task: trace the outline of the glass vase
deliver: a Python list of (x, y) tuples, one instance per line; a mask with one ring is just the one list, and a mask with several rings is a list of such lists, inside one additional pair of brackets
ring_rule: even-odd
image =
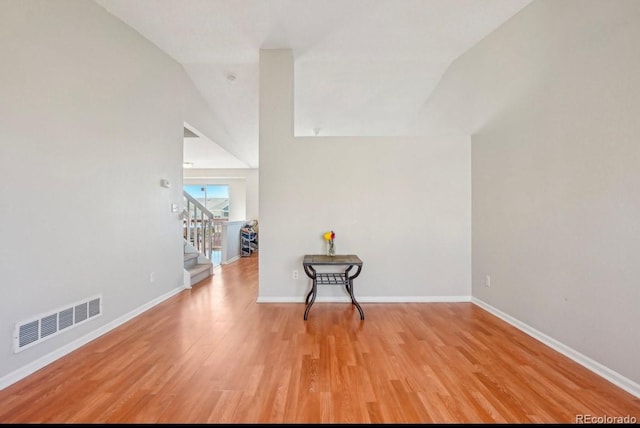
[(328, 241), (327, 244), (327, 255), (330, 256), (335, 256), (335, 245), (333, 241)]

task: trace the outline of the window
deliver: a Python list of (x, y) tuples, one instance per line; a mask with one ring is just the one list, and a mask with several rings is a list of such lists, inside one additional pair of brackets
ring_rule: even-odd
[(210, 184), (204, 185), (197, 185), (184, 185), (183, 189), (190, 195), (196, 199), (206, 207), (214, 216), (214, 218), (227, 219), (229, 218), (229, 185), (214, 185)]

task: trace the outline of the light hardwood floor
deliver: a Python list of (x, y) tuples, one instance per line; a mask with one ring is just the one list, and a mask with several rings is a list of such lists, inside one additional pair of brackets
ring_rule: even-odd
[[(314, 303), (307, 322), (303, 321), (304, 304), (256, 304), (258, 254), (218, 268), (216, 275), (179, 294), (32, 375), (0, 391), (0, 423), (41, 422), (74, 423), (320, 423), (543, 422), (575, 423), (577, 415), (620, 417), (631, 416), (640, 420), (640, 400), (601, 378), (471, 303), (422, 303), (362, 304), (367, 319), (360, 321), (357, 310), (347, 303)], [(355, 283), (356, 298), (365, 284)]]

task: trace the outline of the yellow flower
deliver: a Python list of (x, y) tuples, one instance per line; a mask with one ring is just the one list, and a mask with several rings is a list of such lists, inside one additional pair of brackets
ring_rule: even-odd
[(335, 233), (332, 231), (327, 231), (323, 236), (326, 241), (332, 241), (335, 237)]

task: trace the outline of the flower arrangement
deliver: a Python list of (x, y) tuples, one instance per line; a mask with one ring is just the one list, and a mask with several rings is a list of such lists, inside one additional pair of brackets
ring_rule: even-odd
[(336, 255), (335, 254), (335, 248), (334, 244), (335, 234), (333, 230), (324, 233), (323, 237), (324, 239), (327, 243), (327, 255), (332, 256)]

